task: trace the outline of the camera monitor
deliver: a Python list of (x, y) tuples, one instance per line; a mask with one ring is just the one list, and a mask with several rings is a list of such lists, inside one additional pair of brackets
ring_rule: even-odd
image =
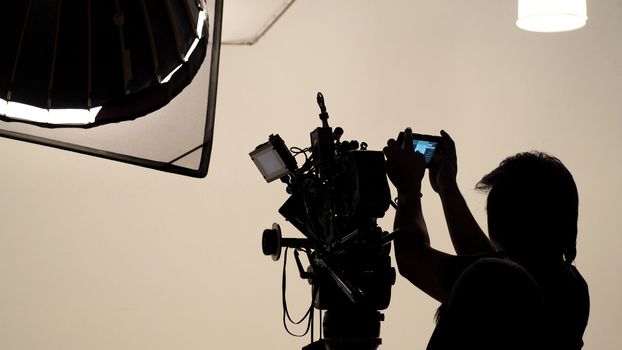
[(261, 148), (250, 154), (252, 159), (267, 182), (273, 181), (286, 175), (290, 172), (281, 158), (272, 145), (268, 143)]
[(416, 152), (423, 154), (425, 158), (426, 166), (429, 166), (435, 153), (436, 152), (440, 151), (440, 146), (442, 141), (441, 137), (437, 136), (424, 135), (418, 134), (413, 134), (413, 147)]
[(295, 159), (285, 144), (281, 137), (278, 135), (270, 135), (269, 141), (256, 147), (256, 149), (249, 153), (249, 155), (259, 170), (266, 181), (270, 182), (283, 177), (289, 174), (297, 168), (297, 164)]

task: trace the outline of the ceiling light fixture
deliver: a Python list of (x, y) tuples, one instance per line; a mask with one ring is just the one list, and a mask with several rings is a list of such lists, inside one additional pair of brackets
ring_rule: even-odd
[(518, 0), (518, 18), (515, 24), (520, 28), (529, 31), (547, 33), (569, 31), (581, 28), (586, 25), (587, 17), (587, 11), (586, 0)]

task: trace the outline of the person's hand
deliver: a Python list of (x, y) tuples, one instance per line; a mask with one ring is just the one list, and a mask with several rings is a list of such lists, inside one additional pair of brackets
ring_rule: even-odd
[(425, 158), (420, 152), (415, 152), (412, 143), (412, 130), (408, 127), (404, 132), (400, 132), (396, 140), (392, 139), (388, 140), (387, 145), (383, 150), (386, 157), (386, 169), (388, 177), (395, 186), (399, 192), (406, 194), (414, 194), (419, 195), (421, 191), (421, 183), (425, 170)]
[(456, 178), (457, 174), (457, 158), (455, 144), (450, 135), (443, 130), (441, 130), (441, 134), (444, 152), (442, 155), (436, 154), (434, 155), (430, 166), (429, 177), (431, 185), (434, 191), (440, 194), (446, 193), (457, 188)]

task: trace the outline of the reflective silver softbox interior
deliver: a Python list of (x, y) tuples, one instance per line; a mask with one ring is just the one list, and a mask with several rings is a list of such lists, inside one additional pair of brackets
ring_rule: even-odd
[(216, 95), (222, 14), (222, 0), (101, 0), (61, 1), (26, 0), (17, 2), (0, 2), (0, 32), (4, 33), (3, 53), (0, 57), (0, 136), (78, 152), (174, 173), (197, 177), (206, 177), (211, 149)]

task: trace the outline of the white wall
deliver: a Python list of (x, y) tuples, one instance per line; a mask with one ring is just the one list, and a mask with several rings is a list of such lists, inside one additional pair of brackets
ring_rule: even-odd
[[(557, 155), (572, 170), (580, 190), (580, 233), (577, 264), (591, 286), (592, 312), (585, 339), (587, 349), (618, 349), (622, 344), (622, 283), (620, 275), (622, 237), (618, 218), (621, 205), (622, 100), (619, 96), (622, 86), (622, 3), (616, 0), (589, 1), (590, 24), (580, 31), (548, 35), (523, 32), (514, 27), (514, 1), (483, 0), (464, 2), (448, 1), (299, 0), (257, 46), (222, 48), (215, 140), (208, 178), (196, 180), (9, 140), (0, 140), (2, 195), (0, 202), (0, 349), (298, 349), (310, 341), (287, 336), (281, 326), (280, 285), (281, 265), (260, 254), (261, 231), (276, 221), (282, 224), (287, 236), (299, 236), (276, 212), (287, 196), (281, 183), (265, 183), (246, 154), (273, 133), (280, 133), (290, 146), (308, 146), (308, 133), (319, 124), (315, 92), (324, 92), (332, 126), (343, 126), (346, 138), (369, 142), (371, 149), (381, 149), (386, 141), (407, 125), (427, 134), (444, 128), (454, 136), (459, 148), (459, 182), (478, 219), (485, 225), (484, 196), (472, 190), (476, 181), (504, 157), (518, 151), (538, 149)], [(400, 278), (382, 329), (383, 349), (424, 349), (432, 329), (436, 303)], [(423, 203), (434, 245), (450, 252), (439, 201), (427, 187)], [(291, 272), (289, 297), (293, 314), (300, 315), (309, 299), (308, 285)], [(390, 229), (391, 212), (381, 226)]]

